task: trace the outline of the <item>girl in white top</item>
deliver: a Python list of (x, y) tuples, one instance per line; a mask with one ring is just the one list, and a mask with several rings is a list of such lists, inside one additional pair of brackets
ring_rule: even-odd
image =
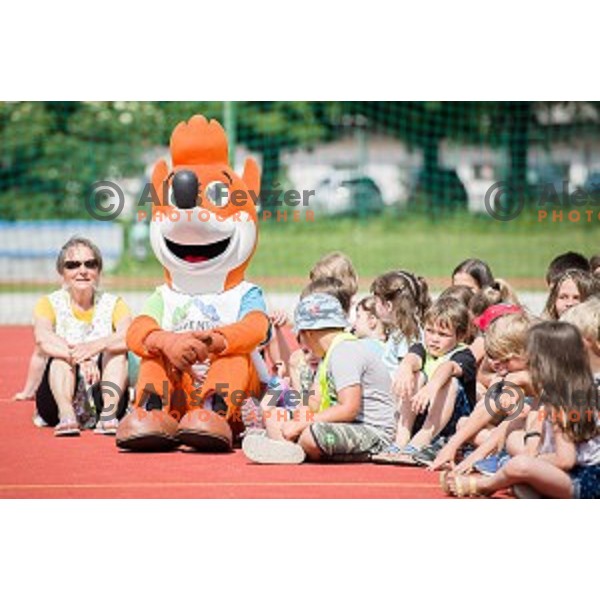
[(410, 346), (414, 343), (422, 341), (422, 323), (424, 314), (431, 304), (427, 283), (423, 278), (406, 271), (398, 270), (378, 276), (371, 285), (371, 292), (375, 298), (375, 308), (377, 315), (386, 327), (388, 334), (383, 354), (383, 359), (391, 376), (395, 379), (400, 362), (407, 353)]

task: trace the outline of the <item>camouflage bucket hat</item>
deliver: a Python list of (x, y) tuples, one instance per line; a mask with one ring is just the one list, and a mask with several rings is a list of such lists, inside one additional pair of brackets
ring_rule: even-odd
[(296, 308), (294, 316), (295, 327), (293, 328), (297, 332), (303, 330), (315, 330), (333, 328), (344, 329), (349, 326), (346, 316), (339, 301), (333, 296), (323, 293), (316, 293), (305, 297), (299, 303)]

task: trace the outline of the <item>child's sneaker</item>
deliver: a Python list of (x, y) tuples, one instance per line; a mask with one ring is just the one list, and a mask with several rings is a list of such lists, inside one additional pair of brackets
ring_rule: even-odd
[(413, 458), (419, 465), (430, 466), (446, 443), (446, 438), (440, 437), (430, 444), (413, 453)]
[(380, 452), (375, 454), (371, 457), (372, 462), (384, 464), (391, 463), (395, 462), (395, 459), (399, 457), (402, 453), (402, 449), (394, 443), (392, 443)]
[(264, 435), (246, 435), (242, 442), (242, 449), (246, 457), (255, 463), (264, 464), (301, 464), (305, 459), (305, 453), (301, 446), (292, 442), (271, 439)]
[(414, 459), (414, 454), (419, 451), (419, 449), (409, 444), (403, 448), (399, 448), (396, 444), (393, 444), (382, 452), (371, 457), (372, 462), (380, 464), (409, 465), (414, 465), (418, 464)]

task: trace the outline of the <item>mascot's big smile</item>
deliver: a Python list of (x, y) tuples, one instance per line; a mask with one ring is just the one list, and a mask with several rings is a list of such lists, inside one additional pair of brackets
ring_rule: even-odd
[(165, 242), (169, 251), (178, 258), (189, 263), (199, 263), (207, 261), (217, 257), (224, 253), (230, 245), (231, 237), (210, 244), (202, 245), (197, 244), (193, 245), (184, 244), (180, 244), (170, 240), (165, 237)]

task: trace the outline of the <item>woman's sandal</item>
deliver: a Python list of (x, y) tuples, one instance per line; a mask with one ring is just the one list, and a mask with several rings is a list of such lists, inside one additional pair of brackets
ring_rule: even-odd
[(80, 435), (80, 429), (78, 424), (75, 419), (66, 419), (60, 421), (58, 425), (54, 429), (54, 436), (59, 437), (71, 437)]
[(119, 421), (115, 418), (104, 420), (101, 418), (98, 422), (94, 430), (94, 433), (104, 435), (116, 435), (117, 430), (119, 425)]

